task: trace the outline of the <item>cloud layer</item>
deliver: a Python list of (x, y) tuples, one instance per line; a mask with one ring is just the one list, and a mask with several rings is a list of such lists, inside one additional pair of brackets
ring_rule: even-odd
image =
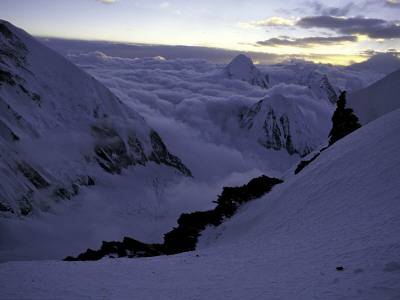
[(343, 34), (360, 35), (365, 35), (371, 38), (378, 39), (385, 39), (400, 38), (400, 26), (395, 23), (380, 19), (373, 19), (358, 17), (349, 18), (328, 16), (311, 16), (302, 18), (297, 22), (297, 26), (304, 28), (319, 28), (330, 29)]
[(359, 39), (355, 36), (348, 35), (346, 36), (322, 37), (309, 37), (293, 39), (285, 38), (273, 38), (263, 41), (259, 41), (255, 44), (262, 46), (276, 47), (283, 46), (299, 47), (306, 48), (310, 48), (323, 45), (339, 45), (350, 42), (355, 42)]

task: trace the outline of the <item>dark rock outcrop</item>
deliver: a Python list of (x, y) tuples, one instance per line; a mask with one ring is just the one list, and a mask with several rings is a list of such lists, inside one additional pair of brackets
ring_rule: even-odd
[(340, 96), (337, 102), (337, 107), (332, 117), (332, 129), (329, 135), (330, 139), (328, 144), (331, 145), (337, 141), (342, 138), (361, 127), (361, 126), (358, 122), (358, 118), (353, 114), (353, 110), (350, 108), (346, 108), (346, 92), (344, 91)]
[(212, 210), (182, 214), (178, 220), (178, 226), (164, 235), (164, 244), (147, 244), (127, 237), (121, 242), (103, 242), (101, 249), (97, 251), (90, 249), (74, 258), (70, 256), (64, 259), (68, 261), (87, 260), (97, 260), (103, 257), (145, 257), (163, 255), (170, 255), (195, 250), (197, 242), (202, 230), (209, 226), (217, 226), (221, 224), (223, 220), (232, 216), (240, 206), (249, 201), (260, 197), (271, 190), (273, 186), (284, 181), (276, 178), (271, 178), (264, 175), (253, 179), (249, 183), (239, 187), (224, 187), (222, 193), (215, 202), (218, 205)]
[(321, 154), (319, 153), (317, 153), (317, 154), (313, 156), (313, 157), (308, 160), (301, 160), (299, 164), (297, 166), (294, 172), (296, 175), (300, 172), (313, 161)]

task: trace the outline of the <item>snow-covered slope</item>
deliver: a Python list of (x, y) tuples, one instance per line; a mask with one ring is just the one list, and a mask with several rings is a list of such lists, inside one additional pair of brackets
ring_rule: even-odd
[(352, 108), (355, 114), (359, 119), (360, 124), (364, 125), (400, 107), (400, 69), (399, 69), (380, 80), (365, 88), (353, 93), (347, 95), (347, 107)]
[(229, 78), (238, 79), (250, 83), (251, 85), (255, 85), (259, 86), (263, 88), (268, 88), (268, 84), (269, 78), (268, 74), (262, 74), (254, 65), (250, 58), (242, 54), (240, 54), (233, 59), (224, 69), (224, 74)]
[(305, 156), (313, 150), (322, 142), (313, 130), (299, 107), (294, 100), (289, 99), (279, 94), (275, 94), (259, 101), (244, 114), (242, 123), (242, 127), (250, 131), (261, 144), (267, 148), (271, 148), (277, 150), (286, 149), (290, 155), (296, 153), (301, 156)]
[(148, 126), (142, 117), (124, 104), (103, 85), (68, 61), (35, 40), (25, 32), (4, 21), (0, 21), (0, 171), (0, 214), (26, 215), (36, 208), (40, 210), (48, 210), (52, 200), (57, 201), (70, 198), (78, 194), (82, 186), (96, 185), (96, 176), (99, 172), (120, 173), (122, 169), (132, 165), (144, 165), (151, 161), (171, 166), (188, 176), (190, 172), (177, 157), (169, 153), (158, 134)]
[(202, 250), (175, 255), (142, 259), (105, 259), (94, 262), (72, 262), (50, 261), (8, 262), (0, 265), (0, 289), (4, 298), (35, 298), (80, 299), (91, 298), (129, 299), (133, 297), (140, 299), (169, 298), (180, 299), (396, 299), (400, 296), (400, 242), (399, 238), (400, 224), (398, 199), (400, 194), (398, 181), (400, 166), (399, 152), (400, 138), (400, 110), (396, 110), (350, 134), (330, 147), (297, 175), (287, 175), (284, 183), (276, 187), (267, 195), (246, 205), (240, 212), (216, 229), (210, 228), (199, 245)]

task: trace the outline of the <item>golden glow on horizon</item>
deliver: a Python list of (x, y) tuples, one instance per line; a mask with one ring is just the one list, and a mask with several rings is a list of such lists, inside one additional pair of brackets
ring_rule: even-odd
[(347, 55), (349, 56), (337, 54), (339, 55), (334, 55), (318, 56), (312, 57), (314, 56), (310, 55), (311, 56), (303, 58), (306, 60), (312, 61), (316, 63), (320, 63), (336, 65), (340, 65), (347, 66), (355, 63), (359, 63), (365, 61), (369, 59), (369, 57), (357, 55)]
[(272, 17), (264, 21), (252, 21), (248, 23), (238, 23), (238, 26), (245, 29), (261, 29), (261, 27), (270, 27), (283, 26), (281, 25), (288, 26), (294, 26), (295, 24), (294, 18), (290, 19), (287, 19), (279, 17)]
[[(339, 0), (333, 4), (327, 0), (318, 1), (318, 6), (310, 2), (308, 5), (284, 1), (259, 1), (256, 10), (254, 5), (226, 5), (220, 1), (209, 1), (161, 0), (157, 1), (119, 0), (71, 0), (65, 1), (43, 0), (28, 1), (0, 0), (0, 10), (5, 18), (36, 36), (83, 40), (154, 45), (173, 45), (209, 47), (236, 51), (266, 53), (265, 58), (300, 57), (305, 59), (336, 64), (348, 64), (365, 60), (369, 54), (388, 52), (390, 48), (397, 53), (400, 48), (400, 32), (396, 26), (398, 22), (397, 10), (400, 0), (369, 1), (368, 9), (362, 5), (349, 5), (348, 1)], [(357, 25), (365, 35), (358, 34), (352, 28)], [(309, 18), (309, 23), (300, 23), (303, 18)], [(375, 28), (374, 21), (378, 20), (379, 26)]]
[(279, 17), (273, 17), (271, 18), (270, 18), (266, 21), (256, 22), (256, 25), (261, 26), (266, 26), (283, 25), (292, 26), (295, 24), (293, 20), (286, 19)]

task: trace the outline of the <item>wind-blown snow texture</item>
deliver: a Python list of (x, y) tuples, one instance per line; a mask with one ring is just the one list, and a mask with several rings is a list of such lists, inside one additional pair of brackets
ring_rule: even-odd
[[(178, 255), (139, 259), (106, 259), (96, 262), (72, 262), (50, 261), (8, 262), (0, 265), (0, 289), (4, 298), (36, 298), (79, 299), (94, 298), (127, 299), (135, 298), (144, 299), (164, 298), (185, 299), (395, 299), (400, 296), (400, 245), (399, 234), (400, 224), (398, 198), (400, 194), (398, 179), (400, 167), (399, 153), (400, 137), (400, 110), (396, 110), (350, 134), (323, 152), (299, 174), (288, 173), (284, 183), (276, 187), (267, 195), (246, 205), (239, 213), (215, 229), (210, 228), (198, 245), (201, 250)], [(336, 267), (344, 267), (339, 272)]]

